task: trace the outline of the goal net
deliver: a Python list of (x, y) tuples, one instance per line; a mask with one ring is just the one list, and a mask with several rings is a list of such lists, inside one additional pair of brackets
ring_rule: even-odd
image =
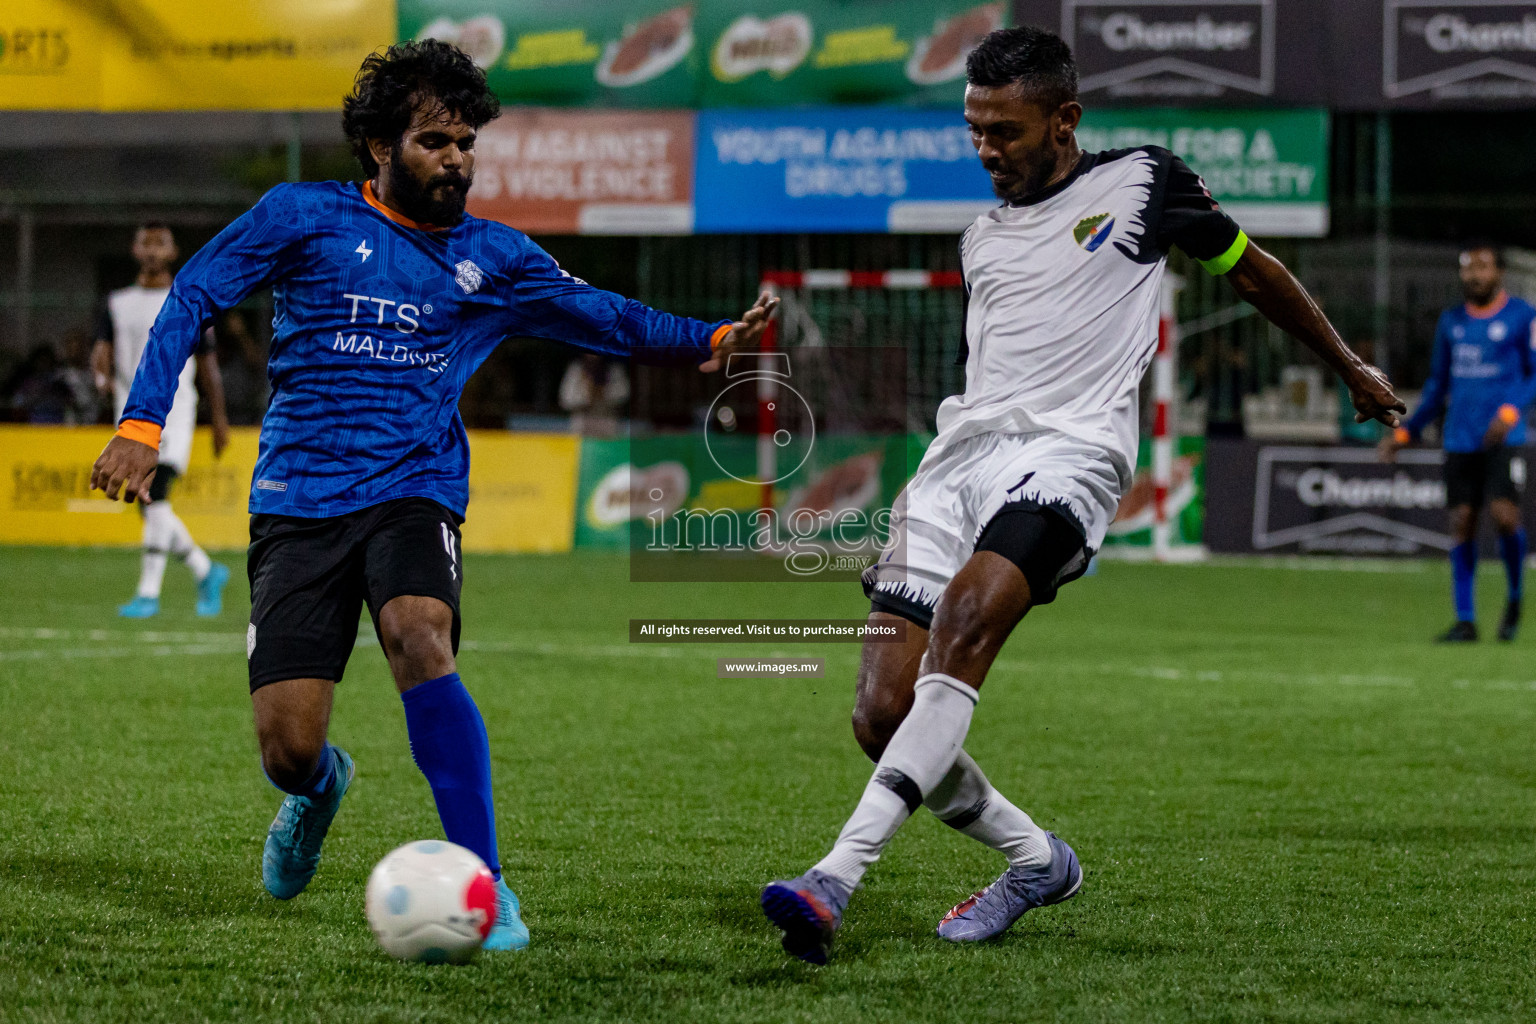
[[(887, 426), (907, 436), (906, 472), (910, 474), (933, 435), (936, 410), (943, 399), (964, 389), (964, 366), (961, 357), (965, 311), (963, 280), (958, 271), (861, 271), (822, 269), (764, 273), (762, 287), (781, 297), (781, 309), (764, 347), (787, 354), (791, 362), (804, 362), (819, 350), (881, 348), (901, 364), (905, 395), (900, 420)], [(1105, 551), (1130, 557), (1182, 560), (1200, 556), (1202, 469), (1199, 439), (1178, 439), (1169, 433), (1175, 421), (1177, 328), (1174, 318), (1176, 279), (1166, 278), (1157, 352), (1145, 391), (1148, 406), (1138, 468), (1105, 544)], [(763, 385), (758, 419), (758, 478), (771, 479), (783, 469), (776, 460), (782, 451), (771, 439), (782, 423), (764, 405), (776, 391), (770, 382)], [(835, 419), (836, 410), (848, 407), (848, 396), (829, 395), (817, 406)], [(852, 494), (857, 493), (854, 467), (837, 474)]]

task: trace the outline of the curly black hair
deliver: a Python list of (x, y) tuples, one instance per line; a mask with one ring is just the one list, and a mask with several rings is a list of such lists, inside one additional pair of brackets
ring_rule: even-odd
[(500, 102), (487, 86), (485, 74), (463, 50), (434, 38), (391, 45), (381, 53), (370, 54), (362, 63), (351, 94), (343, 100), (343, 130), (367, 177), (372, 178), (380, 169), (368, 149), (368, 139), (401, 140), (420, 105), (431, 99), (441, 104), (447, 111), (477, 129), (495, 118), (500, 112)]
[(989, 33), (966, 59), (966, 79), (968, 84), (985, 87), (997, 87), (1018, 83), (1049, 110), (1078, 98), (1078, 73), (1071, 49), (1061, 37), (1044, 30), (1028, 26), (1000, 29)]

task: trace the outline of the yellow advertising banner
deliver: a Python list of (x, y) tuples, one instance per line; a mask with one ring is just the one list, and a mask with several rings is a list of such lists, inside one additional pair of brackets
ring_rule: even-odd
[(219, 109), (288, 110), (337, 108), (350, 88), (363, 57), (395, 39), (395, 4), (376, 0), (234, 0), (220, 4), (180, 0), (9, 0), (0, 7), (0, 109), (80, 109), (125, 110)]
[[(136, 546), (141, 539), (138, 509), (88, 490), (91, 465), (111, 435), (110, 428), (0, 425), (0, 544), (87, 546)], [(469, 518), (463, 529), (463, 549), (470, 552), (562, 552), (572, 548), (579, 440), (571, 436), (472, 431)], [(213, 549), (244, 548), (249, 542), (247, 502), (258, 446), (257, 428), (235, 428), (222, 458), (214, 459), (210, 431), (199, 428), (188, 473), (176, 483), (172, 496), (174, 507), (200, 545)]]
[(512, 433), (495, 431), (470, 431), (471, 459), (468, 516), (461, 533), (464, 551), (552, 553), (570, 551), (573, 543), (580, 439), (573, 435)]
[(0, 109), (100, 109), (102, 100), (101, 45), (104, 33), (86, 5), (75, 0), (7, 0), (0, 8)]

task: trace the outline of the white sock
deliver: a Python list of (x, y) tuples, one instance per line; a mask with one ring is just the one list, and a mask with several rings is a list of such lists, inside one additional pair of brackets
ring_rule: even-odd
[(199, 583), (206, 577), (211, 567), (211, 558), (195, 542), (186, 526), (174, 513), (166, 501), (149, 506), (152, 509), (162, 504), (169, 519), (171, 533), (168, 548), (169, 552), (182, 559)]
[(887, 745), (855, 811), (845, 825), (832, 851), (814, 867), (854, 888), (870, 865), (874, 863), (899, 827), (923, 801), (924, 795), (940, 784), (961, 751), (977, 698), (977, 691), (959, 680), (937, 672), (921, 677), (914, 686), (914, 705)]
[(137, 597), (159, 600), (172, 532), (170, 521), (175, 518), (168, 507), (161, 502), (154, 502), (143, 508), (143, 519), (141, 537), (141, 573), (137, 590)]
[(925, 798), (924, 803), (940, 820), (1006, 856), (1011, 867), (1040, 868), (1050, 864), (1051, 852), (1045, 832), (1023, 811), (996, 790), (969, 754), (962, 750), (944, 779)]

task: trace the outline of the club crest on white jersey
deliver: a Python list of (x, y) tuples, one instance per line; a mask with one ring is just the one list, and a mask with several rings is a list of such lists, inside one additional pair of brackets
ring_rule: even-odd
[(463, 290), (467, 294), (473, 294), (482, 285), (484, 278), (483, 272), (473, 261), (465, 259), (456, 265), (455, 281)]
[(1101, 213), (1081, 219), (1073, 229), (1073, 238), (1086, 252), (1093, 253), (1108, 239), (1115, 225), (1115, 218), (1109, 213)]

